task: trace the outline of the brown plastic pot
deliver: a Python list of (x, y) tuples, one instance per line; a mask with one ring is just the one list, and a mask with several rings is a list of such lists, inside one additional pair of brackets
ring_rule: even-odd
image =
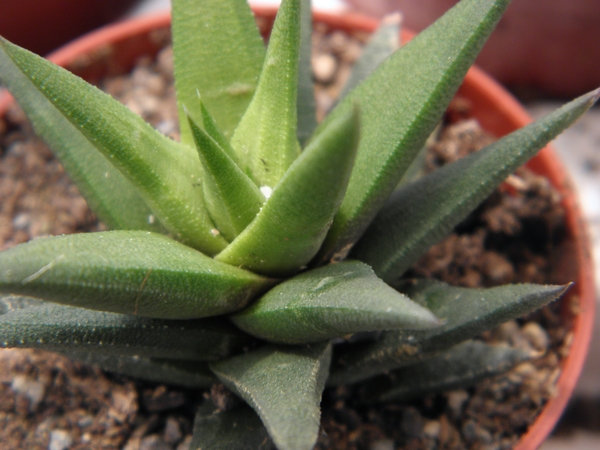
[(114, 20), (122, 14), (133, 4), (135, 0), (1, 0), (0, 5), (0, 34), (7, 39), (38, 54), (45, 54), (70, 40), (98, 27)]
[[(502, 19), (478, 58), (476, 63), (502, 83), (517, 88), (532, 88), (543, 93), (558, 96), (573, 97), (594, 89), (600, 86), (600, 0), (513, 0)], [(459, 0), (346, 0), (359, 11), (378, 17), (398, 10), (402, 12), (407, 27), (419, 31), (428, 26), (455, 4)]]
[[(584, 363), (590, 341), (595, 311), (595, 297), (592, 260), (586, 227), (567, 173), (551, 147), (546, 147), (526, 165), (533, 171), (546, 176), (562, 195), (562, 201), (566, 214), (567, 245), (561, 259), (561, 270), (564, 276), (575, 283), (562, 301), (567, 314), (571, 314), (573, 301), (577, 306), (578, 313), (573, 322), (573, 335), (570, 355), (562, 361), (562, 371), (557, 385), (556, 396), (549, 400), (542, 412), (516, 446), (517, 450), (536, 449), (550, 433), (560, 417), (572, 393)], [(106, 27), (83, 37), (50, 55), (49, 59), (92, 81), (109, 74), (126, 71), (132, 68), (138, 56), (156, 54), (170, 25), (170, 15), (166, 14), (144, 17)], [(492, 79), (476, 68), (471, 68), (458, 94), (469, 102), (473, 114), (487, 131), (498, 137), (502, 136), (531, 122), (531, 118), (517, 101)], [(350, 32), (354, 31), (373, 32), (378, 21), (354, 14), (335, 15), (316, 12), (314, 16), (315, 21), (325, 23), (332, 28)], [(272, 8), (255, 8), (255, 12), (268, 27), (273, 21), (276, 11)], [(11, 100), (6, 93), (0, 100), (0, 117), (4, 114)], [(413, 35), (405, 30), (403, 40), (409, 40)]]

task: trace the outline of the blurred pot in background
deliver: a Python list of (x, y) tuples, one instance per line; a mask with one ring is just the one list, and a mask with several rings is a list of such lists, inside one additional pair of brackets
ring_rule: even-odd
[[(477, 60), (477, 64), (501, 82), (517, 90), (528, 89), (553, 96), (572, 97), (600, 86), (600, 0), (514, 0)], [(456, 0), (345, 0), (364, 13), (379, 17), (389, 12), (401, 10), (406, 27), (420, 31), (431, 23), (457, 2)]]
[(137, 0), (0, 0), (0, 35), (15, 43), (39, 54), (45, 54), (74, 38), (116, 19), (126, 11)]

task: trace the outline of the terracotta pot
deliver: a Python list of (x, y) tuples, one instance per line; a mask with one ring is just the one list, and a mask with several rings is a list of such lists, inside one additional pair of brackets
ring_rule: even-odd
[(2, 0), (0, 4), (0, 35), (17, 44), (39, 54), (45, 54), (70, 40), (102, 25), (111, 22), (125, 12), (136, 0)]
[[(576, 96), (600, 86), (600, 25), (600, 2), (596, 0), (514, 0), (508, 9), (477, 60), (477, 64), (504, 84), (517, 88), (533, 88), (547, 94), (568, 97)], [(346, 0), (361, 12), (378, 17), (397, 10), (402, 11), (407, 27), (420, 32), (455, 4), (458, 0)]]
[[(589, 243), (584, 222), (568, 177), (564, 168), (551, 148), (547, 147), (528, 163), (528, 167), (537, 173), (545, 175), (563, 196), (563, 205), (565, 209), (568, 247), (563, 257), (565, 277), (576, 282), (562, 301), (566, 309), (575, 300), (579, 311), (574, 321), (571, 353), (564, 361), (557, 387), (557, 395), (549, 401), (544, 409), (517, 445), (516, 450), (536, 449), (553, 429), (570, 397), (582, 368), (590, 341), (595, 309), (595, 298), (593, 274)], [(156, 54), (171, 21), (168, 14), (154, 16), (144, 17), (106, 27), (84, 37), (50, 55), (49, 59), (92, 81), (111, 73), (127, 71), (132, 67), (137, 56)], [(488, 76), (476, 68), (471, 68), (459, 92), (470, 104), (473, 114), (488, 132), (499, 137), (526, 125), (532, 120), (514, 98)], [(326, 23), (332, 28), (350, 31), (372, 32), (377, 26), (376, 20), (353, 14), (337, 15), (315, 13), (314, 20)], [(255, 12), (269, 26), (275, 16), (275, 10), (271, 8), (255, 8)], [(11, 99), (6, 93), (0, 100), (0, 115), (4, 114)], [(405, 30), (403, 40), (409, 40), (413, 35)]]

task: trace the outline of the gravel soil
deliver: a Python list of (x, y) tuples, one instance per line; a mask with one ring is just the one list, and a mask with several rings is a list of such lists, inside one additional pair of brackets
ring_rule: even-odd
[[(464, 390), (437, 394), (412, 402), (363, 407), (354, 402), (352, 387), (325, 390), (323, 402), (323, 429), (316, 448), (323, 449), (510, 449), (552, 395), (560, 372), (560, 360), (568, 353), (571, 336), (569, 318), (558, 314), (559, 305), (553, 305), (528, 317), (504, 324), (481, 338), (540, 352), (540, 358), (520, 365), (506, 375)], [(184, 450), (188, 448), (195, 407), (212, 393), (146, 383), (110, 374), (51, 353), (34, 350), (0, 349), (0, 449), (69, 449)], [(563, 282), (548, 261), (551, 255), (559, 252), (564, 241), (563, 216), (559, 196), (546, 180), (521, 169), (514, 175), (447, 238), (432, 248), (410, 271), (409, 276), (432, 277), (461, 286), (490, 286), (513, 282)], [(21, 111), (14, 106), (0, 122), (0, 250), (38, 237), (104, 229), (45, 145), (33, 135)], [(173, 139), (179, 138), (172, 75), (172, 51), (167, 47), (153, 60), (143, 57), (130, 75), (106, 79), (100, 86)], [(316, 25), (313, 65), (320, 118), (332, 104), (367, 38), (363, 33), (351, 36)], [(469, 105), (460, 99), (453, 103), (436, 138), (430, 142), (427, 171), (478, 149), (492, 141), (469, 116)], [(214, 387), (212, 398), (222, 389)]]

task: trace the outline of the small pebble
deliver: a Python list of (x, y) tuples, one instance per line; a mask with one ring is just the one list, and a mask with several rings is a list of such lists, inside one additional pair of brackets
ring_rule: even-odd
[(21, 213), (17, 215), (16, 215), (13, 220), (12, 222), (15, 229), (19, 230), (23, 230), (28, 228), (31, 222), (31, 220), (28, 214), (26, 213)]
[(23, 375), (16, 375), (11, 384), (11, 388), (17, 395), (21, 395), (25, 397), (29, 400), (29, 411), (31, 412), (35, 411), (44, 397), (46, 388), (45, 388), (44, 384), (30, 377)]
[(475, 443), (479, 443), (488, 444), (492, 442), (492, 438), (491, 434), (487, 430), (480, 426), (473, 420), (468, 420), (470, 421), (465, 422), (462, 428), (463, 435), (468, 442)]
[(423, 431), (425, 436), (429, 438), (434, 439), (438, 437), (440, 433), (441, 427), (441, 425), (439, 421), (432, 420), (425, 423)]
[(120, 388), (116, 388), (111, 391), (112, 403), (109, 411), (109, 415), (119, 422), (124, 423), (136, 415), (138, 409), (137, 393), (132, 383)]
[(48, 446), (48, 450), (66, 450), (70, 448), (73, 443), (73, 439), (67, 431), (63, 430), (53, 430), (50, 434), (50, 441)]
[(394, 442), (390, 439), (382, 439), (371, 443), (370, 447), (368, 448), (371, 450), (394, 450)]
[(181, 430), (180, 424), (176, 419), (172, 417), (168, 417), (166, 423), (165, 428), (163, 434), (163, 440), (168, 444), (175, 444), (181, 440), (183, 436)]
[(328, 83), (332, 81), (336, 71), (337, 67), (337, 60), (332, 55), (328, 54), (321, 54), (314, 57), (312, 62), (313, 68), (313, 74), (315, 78), (318, 82), (324, 83)]
[(533, 347), (536, 350), (545, 352), (548, 348), (549, 344), (549, 339), (548, 335), (544, 329), (536, 322), (529, 322), (522, 328), (522, 332)]
[(448, 402), (448, 406), (451, 411), (455, 417), (460, 415), (462, 411), (463, 406), (469, 397), (468, 392), (461, 390), (459, 391), (452, 391), (447, 394)]

